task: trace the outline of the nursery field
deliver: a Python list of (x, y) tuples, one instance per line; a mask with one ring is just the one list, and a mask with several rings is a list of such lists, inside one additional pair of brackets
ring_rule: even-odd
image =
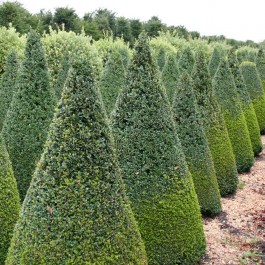
[[(257, 157), (254, 165), (251, 169), (249, 173), (239, 174), (239, 186), (236, 194), (227, 197), (222, 199), (223, 210), (216, 218), (205, 218), (203, 220), (207, 243), (207, 253), (199, 265), (208, 265), (212, 264), (217, 265), (225, 264), (234, 265), (243, 264), (252, 265), (257, 264), (261, 265), (265, 263), (265, 150)], [(263, 147), (265, 144), (265, 136), (262, 137)]]

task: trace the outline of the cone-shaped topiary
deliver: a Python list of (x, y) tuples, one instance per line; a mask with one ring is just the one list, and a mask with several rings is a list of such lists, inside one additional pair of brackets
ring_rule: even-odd
[(159, 68), (159, 69), (162, 73), (162, 71), (166, 63), (166, 52), (164, 48), (160, 48), (158, 53), (157, 56), (157, 64)]
[(124, 84), (125, 82), (125, 70), (122, 62), (122, 58), (119, 52), (115, 50), (113, 50), (109, 57), (109, 58), (105, 66), (103, 71), (99, 82), (99, 86), (106, 109), (108, 115), (110, 114), (114, 107), (120, 90)]
[(261, 82), (255, 63), (249, 62), (244, 62), (240, 64), (240, 68), (247, 88), (255, 110), (260, 129), (261, 134), (265, 134), (265, 98), (264, 93)]
[(239, 66), (239, 64), (236, 57), (235, 50), (231, 49), (228, 55), (228, 61), (230, 69), (233, 75), (237, 91), (238, 94), (241, 100), (242, 105), (242, 109), (245, 117), (253, 149), (254, 155), (258, 155), (261, 151), (262, 149), (262, 145), (259, 126), (254, 107), (251, 100), (249, 93), (246, 86), (241, 72)]
[(173, 98), (174, 92), (175, 94), (176, 87), (178, 80), (179, 75), (178, 74), (178, 69), (176, 61), (174, 55), (169, 55), (168, 57), (165, 65), (162, 72), (162, 80), (164, 85), (166, 89), (167, 94), (170, 102), (170, 104), (172, 104)]
[(36, 32), (31, 31), (28, 35), (24, 58), (17, 81), (18, 86), (18, 90), (14, 95), (9, 109), (7, 113), (5, 122), (3, 128), (3, 134), (6, 145), (13, 167), (15, 177), (17, 181), (19, 191), (21, 200), (23, 200), (29, 186), (36, 164), (40, 157), (45, 140), (47, 136), (47, 131), (53, 115), (55, 97), (49, 85), (49, 76), (44, 52), (40, 37)]
[(228, 64), (228, 60), (222, 57), (220, 63), (213, 80), (213, 88), (215, 89), (218, 101), (221, 107), (221, 109), (228, 131), (229, 137), (231, 141), (236, 161), (237, 167), (238, 172), (246, 172), (250, 169), (254, 162), (254, 154), (252, 148), (250, 137), (242, 108), (240, 99), (236, 89), (234, 79)]
[(201, 213), (208, 215), (215, 215), (221, 211), (221, 207), (220, 194), (218, 186), (217, 179), (212, 158), (205, 133), (201, 121), (200, 121), (192, 85), (192, 81), (190, 77), (186, 72), (180, 77), (173, 103), (173, 114), (176, 124), (177, 132), (181, 142), (188, 166), (189, 170), (191, 173), (201, 209)]
[(6, 114), (12, 100), (13, 94), (15, 92), (16, 88), (16, 81), (18, 69), (18, 62), (17, 55), (15, 51), (12, 51), (7, 57), (7, 63), (6, 61), (5, 71), (0, 82), (0, 132), (2, 129)]
[(224, 196), (232, 193), (236, 191), (238, 180), (236, 165), (231, 143), (228, 134), (227, 129), (213, 90), (212, 85), (211, 78), (209, 73), (205, 56), (203, 52), (199, 51), (196, 55), (195, 65), (192, 76), (194, 84), (194, 91), (198, 106), (198, 111), (202, 120), (204, 128), (211, 152), (217, 177), (219, 187), (221, 195)]
[(13, 230), (16, 222), (19, 216), (20, 204), (19, 194), (18, 192), (17, 185), (16, 181), (14, 177), (12, 168), (6, 148), (5, 148), (2, 136), (0, 134), (0, 205), (1, 209), (0, 214), (0, 265), (4, 265), (9, 245), (13, 234)]
[(192, 179), (189, 175), (181, 145), (177, 136), (170, 105), (165, 91), (160, 83), (158, 70), (152, 58), (148, 41), (145, 34), (141, 34), (135, 48), (134, 56), (127, 75), (127, 84), (118, 97), (116, 108), (113, 112), (111, 126), (115, 137), (119, 161), (124, 178), (128, 195), (132, 203), (134, 213), (138, 222), (141, 234), (144, 240), (148, 258), (148, 264), (195, 264), (205, 252), (205, 240), (202, 226), (199, 206)]
[(182, 73), (185, 71), (190, 74), (191, 74), (192, 70), (193, 70), (194, 62), (195, 62), (194, 55), (190, 47), (186, 47), (182, 53), (178, 62), (178, 64), (179, 72)]
[(23, 205), (22, 213), (16, 227), (8, 254), (6, 265), (18, 264), (23, 265), (33, 264), (31, 265), (96, 264), (125, 265), (129, 264), (146, 265), (147, 261), (143, 243), (125, 192), (124, 184), (121, 177), (113, 147), (113, 141), (107, 121), (100, 93), (96, 86), (94, 69), (88, 61), (81, 58), (73, 63), (50, 129), (44, 152), (39, 162)]
[(265, 92), (265, 53), (263, 49), (259, 49), (256, 59), (256, 66), (260, 76), (261, 81), (262, 81), (263, 88), (264, 94)]
[(209, 62), (209, 65), (208, 65), (210, 76), (213, 78), (218, 68), (220, 61), (220, 60), (223, 56), (223, 53), (220, 47), (216, 46), (213, 51), (211, 58)]
[(246, 47), (241, 47), (243, 48), (239, 48), (236, 53), (237, 57), (237, 59), (240, 64), (245, 61), (248, 61), (249, 60), (248, 56), (249, 58), (248, 49), (247, 51)]

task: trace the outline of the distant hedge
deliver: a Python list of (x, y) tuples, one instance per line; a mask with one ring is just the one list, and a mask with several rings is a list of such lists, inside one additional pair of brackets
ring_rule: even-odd
[(243, 62), (240, 66), (244, 80), (254, 107), (258, 121), (260, 129), (261, 134), (265, 134), (265, 97), (260, 78), (255, 63), (249, 62)]
[(217, 102), (216, 96), (213, 90), (211, 78), (209, 73), (205, 55), (199, 51), (196, 56), (194, 70), (192, 74), (192, 77), (194, 81), (194, 91), (198, 106), (198, 110), (203, 123), (204, 128), (211, 152), (216, 172), (219, 187), (221, 195), (224, 196), (235, 192), (237, 188), (238, 179), (236, 165), (231, 143), (229, 138), (227, 129), (219, 106)]
[(221, 207), (220, 194), (213, 162), (207, 139), (198, 113), (197, 106), (193, 90), (193, 83), (190, 77), (186, 72), (180, 77), (173, 102), (173, 114), (177, 130), (187, 162), (189, 170), (192, 176), (202, 213), (206, 215), (215, 215), (221, 211)]
[(13, 233), (13, 231), (16, 222), (19, 216), (20, 206), (20, 201), (17, 186), (16, 180), (15, 180), (10, 160), (6, 149), (4, 143), (2, 136), (0, 134), (0, 208), (1, 206), (0, 215), (0, 265), (4, 265), (7, 253)]
[(230, 138), (237, 165), (237, 170), (240, 172), (244, 172), (249, 171), (254, 162), (254, 156), (251, 143), (250, 137), (241, 104), (241, 101), (237, 92), (232, 73), (229, 67), (227, 59), (221, 58), (219, 66), (213, 79), (213, 87), (216, 93), (221, 109), (228, 131), (229, 138)]
[(111, 119), (111, 126), (115, 139), (119, 162), (126, 185), (126, 190), (132, 205), (146, 248), (148, 259), (148, 264), (196, 264), (205, 252), (205, 240), (198, 201), (191, 178), (188, 173), (186, 162), (175, 128), (168, 98), (160, 82), (157, 66), (152, 57), (148, 40), (145, 34), (141, 34), (135, 48), (133, 60), (128, 70), (126, 86), (121, 92)]
[(16, 227), (6, 263), (6, 265), (41, 265), (83, 264), (138, 265), (147, 265), (145, 250), (125, 192), (113, 147), (113, 141), (107, 121), (100, 94), (96, 84), (96, 75), (92, 65), (85, 58), (80, 58), (77, 62), (73, 62), (62, 97), (56, 110), (44, 151), (36, 169), (31, 185), (24, 202), (21, 215)]
[(228, 61), (230, 69), (233, 75), (237, 91), (238, 94), (241, 100), (242, 109), (245, 117), (250, 137), (254, 154), (257, 155), (261, 152), (262, 148), (262, 144), (260, 134), (260, 130), (259, 126), (254, 107), (251, 100), (249, 93), (246, 86), (241, 72), (239, 66), (234, 50), (231, 50), (228, 55)]

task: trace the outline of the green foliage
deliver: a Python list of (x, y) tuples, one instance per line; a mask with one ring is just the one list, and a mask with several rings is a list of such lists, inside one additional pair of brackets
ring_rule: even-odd
[(7, 111), (9, 108), (12, 98), (13, 94), (16, 90), (16, 81), (18, 70), (18, 60), (17, 55), (15, 51), (12, 51), (8, 56), (7, 58), (6, 67), (5, 71), (0, 82), (0, 130), (1, 132), (2, 128), (6, 115)]
[(244, 172), (249, 171), (254, 162), (252, 147), (250, 137), (241, 104), (241, 101), (238, 94), (232, 74), (229, 68), (228, 62), (225, 58), (221, 58), (220, 63), (213, 80), (213, 87), (216, 92), (217, 98), (220, 105), (221, 109), (228, 131), (229, 137), (231, 141), (236, 161), (237, 167), (238, 172)]
[(126, 43), (132, 43), (132, 35), (129, 20), (124, 17), (119, 17), (117, 18), (116, 19), (116, 27), (115, 36), (119, 38), (123, 38)]
[(181, 73), (186, 72), (190, 75), (193, 69), (194, 63), (195, 62), (194, 55), (190, 47), (188, 47), (190, 46), (186, 47), (181, 55), (180, 59), (179, 59), (178, 64), (179, 72)]
[(203, 127), (198, 114), (197, 106), (193, 90), (193, 84), (190, 76), (186, 73), (180, 76), (180, 77), (173, 103), (173, 114), (176, 125), (177, 131), (187, 162), (189, 170), (192, 176), (202, 213), (208, 215), (215, 215), (221, 211), (221, 207), (220, 194), (218, 186), (217, 179), (211, 154)]
[(5, 64), (6, 63), (8, 54), (13, 50), (17, 52), (19, 58), (22, 58), (25, 44), (25, 38), (24, 36), (20, 37), (19, 33), (16, 32), (15, 28), (11, 27), (7, 28), (3, 27), (0, 27), (0, 75), (4, 72)]
[(211, 152), (217, 177), (219, 187), (221, 195), (224, 196), (232, 193), (236, 191), (238, 179), (236, 165), (231, 143), (229, 138), (228, 133), (222, 114), (212, 87), (212, 81), (208, 70), (207, 63), (204, 53), (201, 51), (196, 54), (195, 65), (192, 75), (194, 82), (194, 91), (198, 106), (198, 110), (203, 123), (204, 128)]
[(240, 64), (241, 63), (244, 61), (248, 61), (255, 62), (257, 56), (258, 50), (259, 49), (248, 46), (243, 46), (239, 48), (236, 53), (237, 53), (237, 58)]
[(130, 22), (131, 33), (133, 38), (133, 43), (136, 40), (142, 31), (143, 30), (143, 26), (142, 22), (138, 19), (131, 19)]
[(237, 50), (236, 55), (237, 55), (237, 59), (240, 64), (245, 61), (249, 61), (248, 58), (248, 52), (246, 48), (247, 47), (242, 47), (242, 48)]
[(144, 25), (144, 29), (150, 37), (154, 37), (159, 35), (159, 32), (163, 30), (165, 27), (165, 26), (157, 16), (152, 16)]
[(177, 85), (179, 74), (179, 73), (175, 57), (176, 56), (170, 55), (168, 57), (165, 65), (162, 72), (162, 80), (164, 85), (166, 89), (167, 94), (170, 102), (171, 105), (173, 101), (173, 96), (175, 92)]
[(54, 94), (50, 88), (49, 83), (49, 78), (44, 50), (39, 36), (36, 32), (32, 31), (28, 35), (24, 58), (17, 81), (18, 88), (12, 99), (11, 105), (7, 113), (5, 122), (3, 128), (3, 134), (13, 167), (15, 177), (16, 177), (21, 200), (23, 200), (25, 196), (31, 180), (36, 164), (40, 157), (45, 139), (46, 141), (48, 127), (52, 118), (54, 106)]
[(265, 54), (264, 49), (259, 49), (256, 59), (256, 66), (260, 76), (260, 80), (261, 78), (264, 94), (265, 92)]
[(119, 92), (123, 86), (125, 82), (125, 71), (120, 53), (117, 51), (113, 50), (109, 57), (109, 59), (106, 64), (103, 71), (99, 82), (99, 86), (108, 116), (110, 114), (113, 109), (115, 105), (116, 100), (118, 96)]
[[(93, 65), (97, 71), (98, 78), (102, 69), (102, 64), (98, 56), (98, 53), (94, 45), (91, 45), (91, 38), (86, 36), (85, 37), (85, 33), (77, 34), (71, 31), (69, 32), (62, 30), (55, 31), (50, 28), (50, 33), (44, 34), (43, 41), (50, 73), (51, 85), (54, 89), (57, 83), (58, 76), (61, 71), (62, 67), (62, 63), (65, 57), (69, 58), (70, 60), (76, 57), (84, 57), (88, 59), (88, 60), (92, 59)], [(61, 91), (56, 91), (56, 95), (60, 95)]]
[(246, 86), (241, 72), (239, 66), (234, 50), (231, 50), (228, 55), (228, 61), (230, 69), (233, 75), (238, 95), (239, 95), (241, 101), (242, 107), (243, 112), (245, 117), (253, 149), (254, 155), (258, 155), (261, 151), (262, 149), (262, 145), (259, 126), (254, 107), (251, 100), (249, 93)]
[(120, 264), (147, 265), (146, 255), (139, 231), (127, 198), (113, 148), (113, 143), (99, 91), (96, 86), (96, 74), (92, 64), (84, 58), (80, 58), (77, 62), (73, 62), (62, 97), (56, 110), (44, 151), (36, 169), (32, 182), (23, 205), (22, 213), (16, 227), (13, 240), (10, 247), (6, 264), (34, 265), (91, 264), (108, 264), (113, 265)]
[(223, 53), (220, 47), (218, 46), (216, 46), (213, 51), (208, 67), (209, 67), (209, 72), (212, 78), (213, 78), (217, 70), (221, 59), (223, 55)]
[(157, 64), (159, 68), (160, 71), (162, 72), (166, 62), (166, 52), (164, 48), (162, 48), (164, 47), (160, 48), (158, 53), (157, 56)]
[(112, 118), (111, 127), (114, 134), (120, 166), (124, 177), (127, 193), (131, 201), (134, 213), (138, 222), (141, 234), (145, 243), (148, 259), (148, 264), (152, 265), (165, 264), (195, 264), (205, 252), (205, 241), (198, 202), (191, 177), (189, 175), (183, 152), (175, 128), (172, 114), (168, 99), (159, 79), (158, 69), (151, 55), (149, 43), (145, 34), (141, 34), (135, 49), (133, 59), (128, 71), (126, 87), (121, 91)]
[(263, 135), (265, 132), (265, 98), (264, 93), (261, 82), (255, 63), (249, 62), (243, 62), (240, 66), (244, 80), (254, 107), (259, 125), (260, 129), (260, 131)]
[(19, 216), (20, 206), (20, 202), (18, 190), (16, 181), (14, 177), (12, 168), (10, 160), (1, 135), (0, 136), (0, 205), (1, 209), (0, 214), (0, 265), (4, 265), (9, 245), (13, 234), (13, 230), (16, 222)]

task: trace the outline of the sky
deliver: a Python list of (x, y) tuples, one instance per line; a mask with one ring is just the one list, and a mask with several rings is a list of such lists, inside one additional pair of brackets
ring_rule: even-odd
[(197, 31), (202, 35), (223, 35), (227, 38), (232, 38), (243, 41), (250, 40), (257, 42), (265, 41), (265, 0), (181, 0), (133, 0), (129, 1), (123, 0), (56, 0), (47, 0), (43, 1), (33, 0), (18, 0), (29, 12), (36, 13), (43, 9), (54, 12), (55, 8), (60, 7), (66, 7), (73, 8), (81, 18), (85, 13), (94, 11), (100, 8), (106, 8), (116, 13), (116, 16), (123, 16), (127, 18), (135, 18), (145, 22), (153, 16), (158, 16), (163, 23), (176, 26), (181, 25), (185, 26), (190, 31)]

